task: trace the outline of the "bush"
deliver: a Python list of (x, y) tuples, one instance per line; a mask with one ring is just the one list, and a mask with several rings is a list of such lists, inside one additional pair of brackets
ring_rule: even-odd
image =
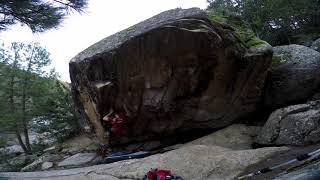
[(4, 138), (0, 138), (0, 148), (4, 148), (7, 144), (7, 142)]
[(54, 87), (52, 87), (52, 93), (55, 94), (47, 99), (47, 104), (50, 104), (48, 112), (50, 112), (47, 115), (40, 117), (34, 119), (32, 126), (35, 131), (40, 134), (45, 133), (49, 133), (49, 137), (53, 137), (56, 141), (63, 142), (67, 138), (71, 136), (77, 129), (77, 123), (74, 117), (73, 111), (74, 109), (73, 103), (70, 90), (66, 86), (57, 80)]

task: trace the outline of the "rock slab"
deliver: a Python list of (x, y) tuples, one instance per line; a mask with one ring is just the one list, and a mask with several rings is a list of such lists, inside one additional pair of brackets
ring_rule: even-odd
[(235, 150), (241, 150), (252, 149), (252, 145), (254, 142), (255, 138), (259, 133), (261, 129), (261, 127), (252, 126), (248, 126), (241, 124), (233, 124), (233, 125), (218, 131), (206, 136), (193, 141), (186, 144), (187, 145), (210, 145), (219, 146), (230, 149)]
[(297, 170), (296, 171), (281, 175), (273, 179), (274, 180), (289, 180), (287, 179), (294, 180), (316, 180), (320, 179), (320, 164), (319, 162), (307, 166), (301, 169)]
[(87, 164), (91, 162), (96, 156), (96, 154), (94, 153), (79, 153), (77, 154), (76, 154), (72, 156), (67, 158), (58, 164), (59, 167), (68, 166), (77, 166)]
[(184, 179), (201, 180), (224, 179), (233, 179), (247, 167), (267, 158), (274, 153), (286, 150), (289, 148), (281, 147), (272, 147), (250, 150), (241, 150), (235, 151), (217, 146), (196, 145), (192, 145), (161, 154), (155, 155), (140, 159), (135, 159), (117, 162), (116, 163), (100, 165), (83, 168), (71, 169), (67, 170), (34, 172), (26, 173), (0, 173), (0, 176), (15, 178), (27, 178), (36, 179), (40, 177), (43, 179), (57, 179), (62, 180), (66, 179), (70, 180), (87, 179), (110, 179), (114, 180), (127, 179), (125, 180), (141, 179), (151, 168), (170, 169), (173, 173), (183, 177)]

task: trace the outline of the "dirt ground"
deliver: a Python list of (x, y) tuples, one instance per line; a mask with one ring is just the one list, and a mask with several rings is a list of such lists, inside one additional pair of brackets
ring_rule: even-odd
[[(319, 144), (301, 147), (290, 147), (290, 150), (277, 153), (266, 159), (266, 160), (250, 166), (243, 172), (239, 176), (243, 175), (258, 171), (259, 170), (265, 168), (274, 166), (296, 158), (299, 154), (309, 153), (316, 150), (320, 148), (320, 142)], [(258, 180), (268, 180), (275, 177), (281, 173), (285, 172), (288, 168), (293, 167), (291, 166), (286, 166), (278, 169), (268, 173), (255, 176), (251, 179)], [(299, 163), (294, 163), (293, 166), (297, 164)]]

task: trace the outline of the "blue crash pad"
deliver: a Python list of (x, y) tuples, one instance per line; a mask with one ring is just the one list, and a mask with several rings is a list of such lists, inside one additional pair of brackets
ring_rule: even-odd
[(140, 151), (138, 152), (121, 152), (113, 153), (108, 156), (101, 161), (103, 162), (99, 162), (99, 164), (106, 163), (110, 163), (123, 160), (139, 158), (147, 157), (147, 156), (151, 155), (150, 152), (146, 151)]

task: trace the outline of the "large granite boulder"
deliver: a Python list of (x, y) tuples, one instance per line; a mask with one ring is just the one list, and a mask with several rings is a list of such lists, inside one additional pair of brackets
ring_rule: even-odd
[(311, 102), (304, 104), (295, 105), (280, 109), (273, 112), (266, 123), (263, 127), (257, 139), (257, 143), (261, 144), (270, 145), (308, 145), (308, 144), (320, 142), (320, 101), (311, 101)]
[(103, 179), (118, 180), (122, 179), (131, 180), (142, 179), (147, 172), (152, 168), (167, 169), (171, 170), (175, 174), (180, 176), (187, 180), (202, 180), (225, 179), (232, 179), (245, 170), (248, 166), (264, 160), (276, 153), (288, 150), (286, 147), (271, 147), (247, 150), (236, 150), (236, 151), (217, 146), (195, 145), (180, 148), (166, 153), (153, 155), (145, 158), (121, 161), (113, 163), (81, 168), (65, 170), (22, 173), (0, 173), (0, 177), (8, 177), (14, 179), (40, 179), (74, 180), (83, 179)]
[(299, 103), (311, 97), (315, 93), (319, 90), (320, 86), (320, 53), (310, 48), (304, 46), (298, 45), (287, 45), (285, 46), (278, 46), (273, 48), (274, 51), (273, 64), (271, 71), (267, 78), (266, 83), (266, 87), (264, 99), (264, 104), (268, 107), (274, 108), (277, 107), (281, 107), (295, 103)]
[[(272, 49), (269, 44), (260, 44), (248, 49), (237, 39), (232, 27), (209, 20), (205, 12), (197, 8), (187, 9), (177, 9), (164, 12), (138, 24), (104, 39), (75, 56), (70, 62), (70, 73), (75, 103), (83, 128), (95, 133), (101, 142), (114, 144), (143, 141), (148, 139), (159, 138), (190, 129), (199, 128), (219, 128), (229, 125), (236, 119), (254, 111), (259, 100), (267, 71), (271, 63)], [(111, 108), (118, 113), (129, 112), (130, 116), (126, 118), (127, 130), (125, 136), (108, 138), (101, 121), (104, 116), (109, 113)]]

